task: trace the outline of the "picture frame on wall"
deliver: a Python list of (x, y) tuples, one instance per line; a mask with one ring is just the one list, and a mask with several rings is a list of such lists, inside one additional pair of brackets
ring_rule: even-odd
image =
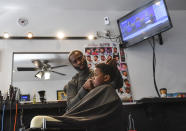
[(57, 90), (57, 100), (66, 100), (67, 98), (67, 96), (65, 92), (63, 91), (65, 90)]

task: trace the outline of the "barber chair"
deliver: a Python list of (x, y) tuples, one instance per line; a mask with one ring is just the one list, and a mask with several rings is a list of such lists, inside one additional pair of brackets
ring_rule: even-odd
[(65, 123), (58, 122), (46, 121), (44, 118), (43, 120), (43, 127), (41, 128), (31, 128), (27, 131), (87, 131), (87, 129), (86, 128), (82, 128), (72, 127), (68, 125), (63, 124)]

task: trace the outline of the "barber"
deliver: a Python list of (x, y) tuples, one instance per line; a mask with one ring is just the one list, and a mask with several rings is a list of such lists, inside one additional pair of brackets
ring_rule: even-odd
[[(69, 56), (69, 61), (72, 65), (78, 72), (79, 73), (75, 74), (65, 87), (65, 89), (67, 96), (67, 110), (68, 110), (84, 97), (88, 92), (94, 88), (94, 86), (92, 86), (92, 81), (88, 78), (91, 78), (93, 75), (93, 70), (88, 68), (88, 64), (87, 63), (86, 58), (81, 51), (77, 50), (75, 50), (71, 52)], [(110, 59), (105, 63), (114, 65), (116, 71), (116, 75), (117, 74), (115, 79), (112, 83), (114, 88), (117, 89), (122, 87), (123, 85), (123, 80), (121, 75), (116, 65), (116, 64), (115, 60), (111, 59)], [(89, 80), (88, 81), (88, 82), (85, 81)]]
[(75, 74), (65, 87), (65, 89), (67, 96), (67, 110), (69, 109), (84, 97), (93, 87), (91, 81), (87, 82), (87, 83), (85, 86), (84, 84), (87, 80), (93, 76), (93, 70), (89, 69), (88, 66), (86, 59), (82, 52), (78, 50), (75, 50), (71, 52), (69, 56), (69, 61), (72, 65), (78, 72), (79, 73)]

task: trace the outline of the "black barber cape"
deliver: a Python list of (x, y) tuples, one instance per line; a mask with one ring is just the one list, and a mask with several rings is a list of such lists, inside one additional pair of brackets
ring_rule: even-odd
[(60, 120), (60, 126), (61, 124), (65, 127), (70, 128), (70, 127), (87, 128), (88, 130), (101, 131), (122, 131), (122, 103), (115, 90), (110, 84), (105, 84), (95, 88), (92, 90), (83, 98), (62, 116), (52, 116), (56, 119)]

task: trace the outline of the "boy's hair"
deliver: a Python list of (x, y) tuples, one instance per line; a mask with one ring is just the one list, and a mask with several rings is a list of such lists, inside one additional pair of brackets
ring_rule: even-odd
[(116, 72), (114, 67), (111, 65), (103, 63), (99, 63), (101, 64), (97, 64), (95, 67), (100, 69), (100, 70), (103, 74), (111, 76), (110, 77), (110, 82), (114, 80), (115, 76), (116, 73), (114, 72)]

